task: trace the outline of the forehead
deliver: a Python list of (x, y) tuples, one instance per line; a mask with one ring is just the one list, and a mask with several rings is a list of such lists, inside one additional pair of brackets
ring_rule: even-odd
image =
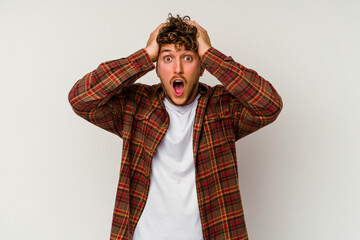
[(194, 51), (186, 50), (184, 46), (176, 47), (175, 48), (175, 44), (167, 44), (162, 46), (159, 53), (161, 54), (165, 53), (182, 54), (186, 53), (189, 54), (197, 54)]

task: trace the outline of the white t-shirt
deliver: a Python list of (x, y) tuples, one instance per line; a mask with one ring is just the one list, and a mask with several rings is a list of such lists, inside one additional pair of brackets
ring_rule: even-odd
[(199, 240), (203, 239), (199, 209), (195, 181), (195, 172), (193, 150), (193, 128), (198, 100), (200, 93), (192, 104), (184, 106), (177, 106), (173, 105), (165, 99), (164, 103), (170, 118), (170, 122), (169, 127), (163, 139), (160, 143), (154, 156), (152, 161), (150, 183), (148, 198), (142, 214), (135, 229), (133, 240)]

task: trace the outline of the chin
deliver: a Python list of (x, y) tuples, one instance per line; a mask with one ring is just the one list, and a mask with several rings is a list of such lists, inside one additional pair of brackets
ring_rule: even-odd
[(188, 104), (187, 101), (187, 99), (183, 99), (178, 97), (169, 98), (168, 96), (167, 98), (171, 104), (172, 103), (174, 105), (179, 106), (183, 106)]
[(187, 105), (185, 103), (187, 102), (179, 100), (178, 101), (174, 100), (176, 101), (173, 100), (170, 100), (170, 101), (173, 105), (180, 106)]

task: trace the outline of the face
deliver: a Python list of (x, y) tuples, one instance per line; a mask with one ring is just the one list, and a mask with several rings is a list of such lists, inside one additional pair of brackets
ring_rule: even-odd
[(199, 79), (201, 72), (200, 60), (198, 54), (192, 51), (187, 51), (182, 47), (177, 50), (174, 44), (169, 44), (161, 47), (158, 58), (156, 69), (157, 74), (161, 81), (165, 92), (165, 95), (168, 101), (175, 105), (181, 106), (191, 104), (195, 99), (198, 91)]

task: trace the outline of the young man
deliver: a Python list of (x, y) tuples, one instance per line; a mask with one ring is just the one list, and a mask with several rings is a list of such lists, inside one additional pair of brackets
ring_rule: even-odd
[[(174, 17), (170, 16), (166, 23), (161, 24), (150, 36), (146, 48), (138, 51), (128, 57), (103, 63), (95, 70), (76, 83), (69, 95), (69, 100), (75, 112), (80, 116), (100, 127), (120, 136), (123, 140), (122, 162), (111, 231), (111, 239), (159, 240), (164, 239), (198, 240), (203, 239), (248, 239), (239, 189), (235, 141), (274, 121), (282, 109), (282, 102), (280, 97), (271, 85), (254, 71), (246, 68), (212, 47), (207, 32), (195, 22), (186, 17)], [(133, 83), (138, 79), (155, 68), (161, 83), (153, 86)], [(211, 88), (198, 81), (205, 68), (223, 84)]]

